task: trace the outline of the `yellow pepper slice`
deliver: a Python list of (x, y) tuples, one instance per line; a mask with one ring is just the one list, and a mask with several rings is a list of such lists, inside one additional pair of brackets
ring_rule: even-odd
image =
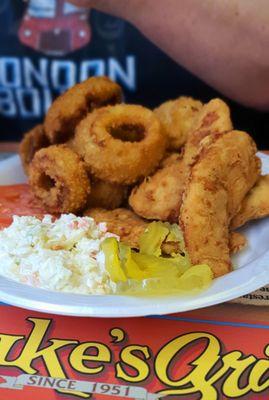
[(107, 238), (102, 242), (101, 247), (101, 248), (105, 255), (105, 263), (106, 269), (110, 276), (112, 280), (116, 283), (121, 282), (125, 282), (127, 279), (126, 275), (123, 269), (122, 268), (121, 261), (119, 257), (119, 246), (117, 241), (115, 238), (111, 237), (112, 238)]

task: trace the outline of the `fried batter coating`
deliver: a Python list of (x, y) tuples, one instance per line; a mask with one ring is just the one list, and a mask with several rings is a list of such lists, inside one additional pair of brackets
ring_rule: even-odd
[(202, 103), (201, 102), (190, 97), (186, 97), (182, 96), (177, 99), (167, 101), (163, 103), (157, 108), (154, 111), (157, 116), (160, 120), (163, 130), (163, 131), (168, 138), (168, 148), (171, 150), (178, 150), (186, 142), (188, 134), (194, 122), (194, 121), (202, 107)]
[(197, 155), (201, 149), (201, 143), (207, 144), (207, 142), (202, 140), (206, 137), (210, 136), (215, 133), (221, 133), (231, 131), (233, 128), (230, 116), (230, 110), (226, 103), (220, 99), (217, 98), (210, 101), (202, 107), (192, 127), (185, 146), (184, 151), (184, 161), (186, 165), (191, 165), (197, 156)]
[(164, 157), (161, 161), (159, 165), (160, 168), (166, 167), (173, 164), (183, 158), (183, 153), (181, 152), (167, 152)]
[(180, 208), (182, 195), (184, 190), (185, 176), (185, 165), (180, 155), (177, 155), (177, 157), (173, 156), (173, 161), (171, 161), (171, 155), (167, 161), (164, 161), (165, 166), (162, 168), (157, 170), (152, 176), (148, 177), (138, 186), (133, 189), (129, 198), (129, 204), (138, 215), (147, 219), (154, 219), (172, 222), (177, 222)]
[(82, 209), (86, 204), (90, 189), (90, 182), (83, 164), (78, 155), (64, 145), (54, 145), (38, 151), (35, 155), (29, 169), (29, 182), (35, 196), (38, 198), (49, 213), (69, 213), (76, 212)]
[(122, 91), (120, 86), (106, 77), (92, 77), (81, 83), (77, 84), (69, 89), (55, 100), (52, 104), (47, 113), (44, 124), (46, 134), (52, 144), (57, 143), (63, 143), (73, 136), (77, 125), (86, 115), (89, 112), (95, 109), (103, 106), (116, 104), (122, 102)]
[(28, 175), (29, 166), (36, 152), (40, 149), (49, 146), (49, 141), (45, 134), (44, 129), (42, 124), (34, 126), (34, 128), (25, 134), (20, 144), (19, 148), (19, 152), (22, 164), (26, 175)]
[(210, 146), (202, 150), (192, 168), (183, 198), (183, 202), (180, 213), (180, 222), (184, 236), (186, 248), (193, 264), (207, 263), (211, 268), (216, 278), (230, 271), (231, 267), (229, 244), (229, 228), (230, 220), (238, 210), (244, 197), (255, 183), (260, 173), (260, 164), (255, 154), (257, 149), (252, 139), (246, 132), (232, 131), (224, 134), (216, 134)]
[(254, 187), (251, 190), (246, 196), (243, 201), (241, 207), (239, 211), (231, 221), (231, 228), (235, 229), (243, 225), (248, 221), (265, 217), (269, 215), (269, 175), (263, 175), (265, 176), (260, 176)]
[(87, 204), (87, 208), (95, 208), (97, 207), (107, 209), (114, 209), (120, 207), (126, 198), (127, 196), (128, 187), (116, 184), (114, 184), (100, 180), (92, 178), (91, 181), (91, 190), (89, 198)]
[(84, 212), (84, 216), (89, 216), (93, 218), (98, 223), (102, 222), (106, 222), (108, 231), (113, 233), (119, 236), (123, 242), (134, 248), (138, 248), (139, 246), (138, 242), (140, 237), (146, 228), (148, 224), (147, 222), (140, 218), (130, 210), (122, 208), (119, 208), (111, 211), (99, 208), (92, 208), (94, 209), (89, 209)]
[(95, 110), (84, 118), (77, 127), (72, 146), (75, 150), (84, 160), (90, 174), (97, 178), (114, 183), (125, 184), (131, 184), (148, 175), (155, 169), (164, 155), (166, 144), (166, 137), (162, 135), (159, 121), (152, 111), (141, 106), (123, 104), (121, 105), (109, 106)]
[(240, 251), (247, 246), (247, 241), (246, 237), (242, 234), (238, 232), (230, 232), (229, 243), (230, 253), (233, 254), (234, 254)]

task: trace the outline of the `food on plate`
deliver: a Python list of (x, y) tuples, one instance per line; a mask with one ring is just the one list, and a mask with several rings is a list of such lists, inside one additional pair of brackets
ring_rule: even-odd
[(231, 271), (231, 264), (229, 246), (229, 224), (232, 217), (237, 213), (246, 194), (254, 185), (260, 173), (260, 165), (255, 154), (257, 150), (254, 142), (247, 133), (239, 131), (232, 131), (228, 133), (214, 135), (214, 140), (209, 147), (204, 148), (192, 167), (190, 176), (184, 194), (180, 214), (180, 222), (184, 237), (186, 248), (192, 264), (207, 264), (212, 268), (215, 278)]
[(87, 113), (97, 108), (118, 103), (120, 103), (122, 99), (122, 91), (120, 86), (106, 77), (92, 77), (83, 82), (77, 84), (65, 92), (54, 101), (49, 109), (45, 118), (44, 125), (46, 134), (52, 144), (66, 142), (69, 138), (73, 136), (77, 124), (85, 117)]
[(39, 150), (35, 155), (29, 169), (29, 182), (35, 195), (41, 202), (48, 212), (55, 213), (76, 212), (82, 209), (86, 206), (88, 196), (90, 192), (90, 182), (83, 164), (77, 154), (64, 145), (53, 145), (46, 148)]
[(210, 101), (204, 105), (195, 120), (187, 139), (186, 144), (184, 150), (184, 161), (186, 165), (191, 165), (199, 153), (201, 149), (202, 144), (206, 144), (207, 142), (202, 140), (205, 138), (213, 134), (227, 132), (232, 130), (233, 128), (230, 116), (230, 110), (226, 103), (220, 99), (217, 98)]
[(242, 233), (236, 232), (230, 232), (229, 241), (229, 243), (230, 253), (233, 254), (237, 253), (243, 249), (247, 246), (247, 239)]
[[(234, 130), (228, 105), (220, 99), (213, 99), (205, 105), (189, 96), (167, 101), (152, 111), (140, 105), (119, 104), (122, 98), (122, 91), (119, 85), (104, 77), (88, 79), (68, 90), (52, 104), (45, 118), (44, 125), (39, 125), (26, 134), (20, 146), (20, 154), (24, 168), (29, 177), (30, 188), (26, 185), (11, 188), (9, 196), (4, 188), (0, 196), (0, 228), (11, 224), (13, 215), (32, 215), (41, 220), (46, 212), (59, 219), (60, 232), (69, 219), (74, 220), (74, 230), (87, 225), (90, 232), (83, 231), (81, 239), (74, 248), (66, 250), (66, 258), (70, 253), (77, 269), (75, 257), (85, 256), (86, 247), (82, 249), (82, 255), (75, 254), (85, 240), (92, 240), (92, 229), (98, 231), (98, 249), (96, 254), (90, 250), (88, 256), (93, 258), (98, 254), (93, 279), (90, 271), (89, 280), (106, 284), (99, 293), (149, 294), (178, 292), (187, 288), (191, 293), (198, 288), (205, 288), (213, 278), (228, 273), (232, 268), (231, 255), (247, 246), (247, 237), (234, 230), (248, 221), (269, 215), (269, 175), (261, 176), (261, 165), (255, 144), (247, 133)], [(23, 224), (36, 226), (38, 231), (45, 229), (57, 231), (49, 217), (39, 222), (27, 218), (21, 222), (17, 217), (10, 229), (22, 229)], [(66, 291), (69, 284), (72, 292), (74, 283), (71, 277), (72, 282), (63, 281)], [(86, 218), (66, 215), (61, 218), (61, 214), (75, 213)], [(89, 290), (84, 277), (84, 290)], [(65, 251), (61, 246), (53, 250)], [(76, 277), (77, 291), (80, 284)]]
[(9, 278), (34, 286), (46, 289), (84, 294), (102, 294), (114, 292), (115, 286), (106, 269), (104, 263), (104, 256), (100, 247), (103, 240), (112, 235), (106, 231), (105, 224), (96, 224), (92, 218), (82, 218), (69, 214), (52, 221), (52, 217), (48, 215), (41, 220), (34, 217), (19, 217), (15, 216), (12, 225), (0, 232), (0, 273)]
[[(92, 217), (77, 217), (72, 214), (63, 214), (60, 218), (53, 220), (52, 216), (46, 215), (42, 220), (29, 216), (14, 216), (12, 225), (0, 232), (0, 274), (22, 283), (50, 290), (83, 294), (164, 294), (175, 291), (192, 292), (206, 288), (212, 280), (212, 272), (208, 266), (191, 266), (187, 255), (173, 254), (169, 257), (164, 257), (155, 250), (160, 246), (163, 237), (155, 239), (154, 246), (147, 247), (145, 240), (143, 249), (136, 253), (127, 245), (120, 242), (117, 236), (107, 231), (106, 223), (96, 223)], [(164, 229), (176, 239), (174, 230), (167, 225)], [(168, 280), (173, 283), (168, 286)]]
[(248, 194), (247, 194), (242, 203), (239, 211), (234, 217), (231, 222), (231, 228), (237, 228), (243, 225), (247, 222), (251, 220), (259, 219), (265, 217), (269, 215), (269, 175), (264, 175), (259, 177), (259, 178), (255, 185)]
[(171, 236), (173, 240), (181, 240), (182, 236), (176, 233), (180, 227), (166, 223), (154, 222), (147, 226), (145, 232), (141, 235), (140, 240), (141, 245), (139, 251), (133, 251), (130, 247), (123, 243), (119, 242), (113, 237), (107, 239), (102, 243), (101, 247), (105, 255), (105, 263), (112, 280), (117, 283), (117, 289), (118, 293), (125, 294), (139, 295), (144, 294), (167, 294), (183, 292), (188, 294), (196, 292), (206, 288), (211, 283), (213, 276), (211, 269), (208, 265), (198, 265), (192, 266), (186, 253), (180, 254), (180, 252), (171, 253), (169, 257), (162, 255), (162, 244), (166, 237)]
[(168, 137), (168, 148), (171, 150), (178, 150), (186, 141), (189, 132), (199, 111), (201, 110), (202, 106), (201, 102), (190, 97), (186, 97), (182, 96), (177, 99), (167, 101), (163, 103), (157, 108), (154, 111), (161, 123), (164, 134)]
[[(145, 248), (151, 249), (155, 246), (156, 242), (160, 244), (159, 254), (166, 255), (176, 254), (185, 252), (185, 248), (183, 236), (178, 224), (163, 223), (159, 221), (155, 221), (151, 223), (140, 218), (130, 210), (123, 208), (109, 210), (98, 208), (93, 208), (85, 211), (83, 215), (92, 217), (97, 223), (105, 223), (107, 227), (108, 231), (118, 236), (122, 242), (134, 249), (139, 249), (144, 253), (146, 253)], [(234, 253), (243, 248), (243, 235), (236, 232), (231, 232), (229, 238), (230, 248), (230, 252)], [(151, 254), (156, 255), (156, 251), (150, 250)], [(245, 245), (247, 244), (245, 238)]]
[(142, 106), (121, 104), (123, 105), (110, 106), (96, 110), (89, 114), (77, 125), (75, 136), (73, 140), (74, 148), (84, 161), (90, 174), (100, 179), (114, 183), (125, 184), (131, 184), (148, 175), (156, 168), (163, 157), (165, 150), (166, 142), (166, 138), (162, 135), (159, 121), (152, 111)]
[[(185, 165), (180, 154), (176, 155), (178, 156), (173, 155), (173, 161), (164, 161), (165, 166), (157, 170), (153, 175), (146, 177), (142, 183), (134, 188), (133, 189), (129, 198), (129, 204), (136, 213), (140, 216), (147, 219), (155, 219), (164, 221), (177, 222), (180, 208), (182, 195), (184, 190), (185, 178)], [(168, 157), (170, 160), (171, 156)]]
[(107, 210), (99, 208), (92, 208), (94, 209), (89, 209), (84, 212), (84, 215), (92, 217), (97, 223), (104, 222), (106, 223), (108, 231), (109, 231), (119, 236), (123, 242), (127, 244), (133, 248), (139, 248), (139, 238), (146, 228), (148, 223), (139, 217), (134, 213), (130, 210), (124, 208), (120, 208), (112, 210)]
[(43, 125), (40, 124), (35, 126), (35, 127), (25, 134), (21, 142), (19, 147), (19, 151), (23, 167), (26, 174), (28, 174), (29, 166), (35, 154), (39, 149), (49, 146), (49, 140), (45, 134)]
[(95, 178), (91, 178), (91, 188), (90, 195), (87, 202), (87, 208), (94, 208), (98, 207), (112, 210), (120, 207), (127, 198), (128, 188), (127, 186), (121, 185), (100, 180)]

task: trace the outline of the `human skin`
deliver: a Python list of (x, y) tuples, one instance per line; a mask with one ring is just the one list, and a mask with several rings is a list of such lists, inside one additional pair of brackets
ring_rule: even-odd
[(269, 54), (267, 50), (269, 39), (269, 5), (268, 0), (174, 0), (71, 0), (75, 5), (91, 7), (125, 19), (132, 23), (145, 35), (178, 63), (225, 95), (247, 106), (262, 110), (269, 110)]

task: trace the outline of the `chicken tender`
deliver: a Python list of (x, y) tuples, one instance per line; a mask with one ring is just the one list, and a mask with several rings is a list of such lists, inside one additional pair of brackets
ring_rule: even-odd
[(247, 238), (242, 234), (238, 232), (230, 232), (229, 243), (230, 253), (233, 254), (237, 253), (247, 246)]
[(134, 248), (139, 248), (139, 243), (138, 245), (139, 238), (146, 228), (148, 224), (147, 222), (140, 218), (130, 210), (122, 208), (120, 208), (113, 210), (107, 210), (99, 208), (93, 208), (85, 211), (83, 216), (89, 216), (93, 218), (98, 223), (102, 222), (106, 222), (108, 231), (113, 233), (119, 236), (123, 242)]
[(206, 141), (203, 141), (203, 139), (212, 135), (216, 133), (221, 133), (231, 131), (233, 128), (230, 116), (230, 110), (226, 103), (220, 99), (217, 98), (210, 101), (203, 106), (196, 119), (192, 127), (185, 146), (184, 151), (184, 161), (186, 165), (191, 165), (197, 156), (201, 148), (201, 143), (205, 144), (203, 145), (210, 144)]
[(180, 155), (175, 156), (173, 155), (164, 161), (164, 168), (158, 169), (156, 173), (148, 177), (138, 186), (133, 189), (129, 198), (129, 204), (136, 213), (142, 217), (148, 219), (155, 219), (164, 221), (177, 222), (179, 213), (182, 195), (184, 188), (184, 183), (185, 173), (183, 160)]
[(251, 189), (257, 180), (260, 173), (260, 163), (255, 154), (257, 150), (254, 141), (246, 132), (232, 131), (224, 134), (215, 134), (214, 139), (209, 147), (203, 148), (193, 165), (186, 188), (180, 213), (180, 221), (185, 241), (186, 248), (189, 254), (192, 264), (204, 263), (209, 265), (216, 277), (226, 274), (231, 270), (231, 264), (229, 246), (229, 226), (231, 218), (236, 214), (246, 193)]
[(269, 215), (269, 175), (263, 175), (265, 176), (260, 176), (256, 184), (246, 196), (243, 201), (241, 207), (239, 211), (231, 221), (231, 228), (235, 229), (243, 225), (248, 221), (265, 217)]
[(20, 144), (19, 148), (19, 152), (22, 164), (27, 176), (29, 171), (29, 166), (36, 152), (42, 148), (49, 146), (49, 141), (44, 132), (43, 125), (40, 124), (36, 126), (31, 130), (25, 134)]
[(202, 107), (192, 127), (192, 131), (189, 134), (184, 150), (183, 160), (180, 160), (180, 155), (175, 162), (168, 161), (164, 161), (163, 164), (173, 164), (165, 166), (157, 171), (154, 175), (148, 177), (138, 186), (134, 188), (129, 199), (129, 204), (137, 214), (147, 219), (158, 219), (173, 222), (178, 219), (179, 212), (182, 201), (182, 197), (188, 176), (190, 172), (189, 168), (203, 147), (204, 148), (208, 147), (213, 139), (214, 134), (227, 131), (232, 129), (232, 125), (230, 117), (230, 111), (227, 105), (221, 99), (214, 99)]
[(177, 99), (164, 102), (157, 108), (154, 111), (161, 123), (163, 130), (164, 134), (168, 137), (168, 146), (170, 150), (178, 150), (185, 143), (190, 129), (197, 115), (202, 108), (202, 104), (201, 102), (190, 97), (186, 97), (182, 96)]

